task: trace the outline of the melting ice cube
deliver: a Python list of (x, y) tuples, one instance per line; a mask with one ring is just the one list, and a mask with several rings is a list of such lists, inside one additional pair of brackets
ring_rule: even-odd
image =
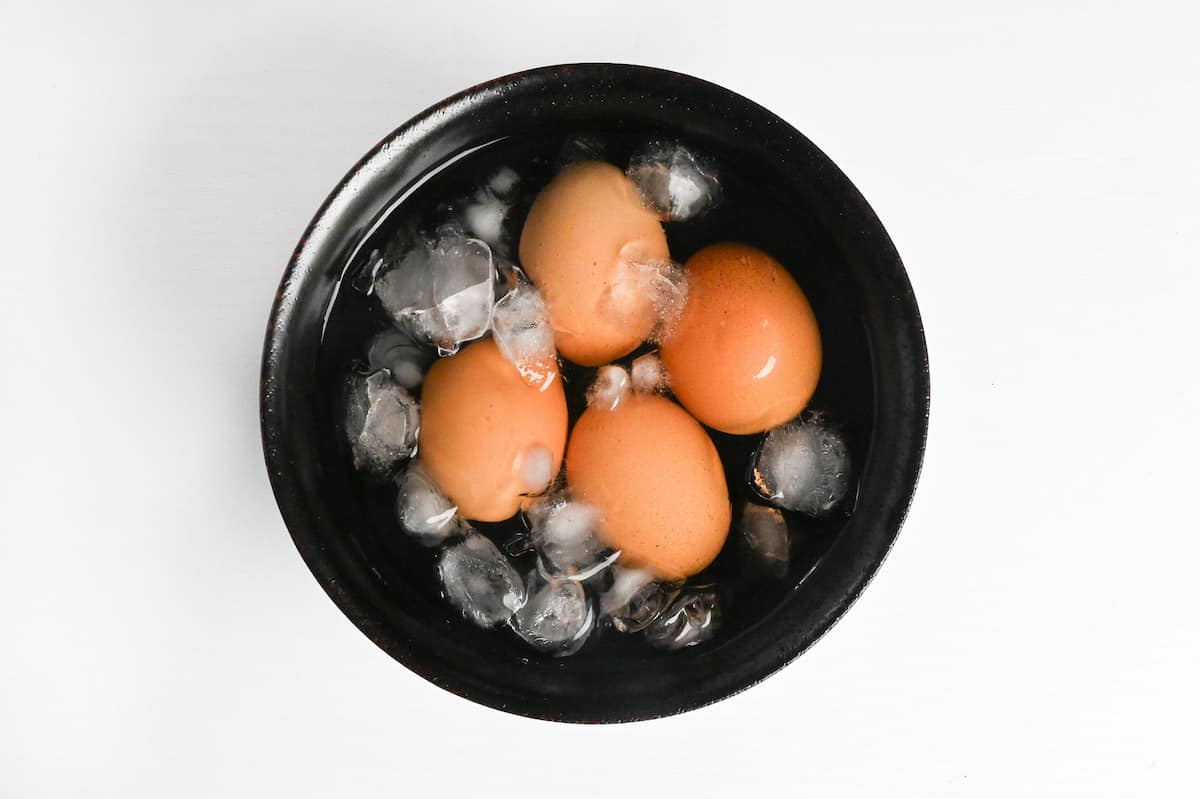
[(616, 365), (601, 366), (597, 373), (596, 377), (587, 393), (587, 403), (589, 407), (609, 411), (615, 410), (630, 391), (630, 379), (629, 374), (623, 367)]
[(438, 565), (439, 574), (446, 597), (470, 620), (482, 627), (489, 627), (506, 620), (526, 603), (526, 591), (520, 577), (508, 560), (489, 539), (477, 533), (471, 533), (463, 541), (444, 550)]
[(497, 302), (509, 293), (524, 285), (530, 284), (529, 279), (521, 268), (506, 258), (497, 256), (494, 261), (496, 272), (496, 291), (495, 296)]
[(510, 167), (502, 167), (491, 175), (465, 203), (461, 220), (466, 230), (487, 243), (496, 251), (503, 253), (508, 252), (510, 243), (505, 235), (505, 221), (514, 199), (520, 176)]
[(698, 586), (686, 590), (660, 615), (647, 626), (643, 633), (648, 643), (660, 649), (676, 650), (696, 645), (712, 638), (719, 627), (722, 616), (719, 596), (715, 588)]
[(612, 320), (633, 323), (637, 317), (631, 314), (632, 309), (649, 309), (652, 315), (653, 326), (650, 332), (651, 340), (662, 341), (673, 329), (685, 306), (688, 286), (684, 269), (678, 264), (668, 260), (648, 259), (636, 250), (622, 253), (622, 268), (617, 274), (602, 300), (601, 311)]
[(500, 167), (489, 179), (487, 185), (488, 190), (496, 197), (502, 199), (510, 199), (519, 184), (520, 178), (517, 172), (509, 167)]
[(776, 506), (818, 517), (826, 515), (836, 508), (845, 496), (849, 487), (851, 466), (848, 448), (840, 434), (816, 414), (806, 413), (800, 418), (770, 430), (761, 445), (752, 470), (751, 483), (757, 492)]
[(600, 613), (603, 618), (607, 618), (618, 632), (628, 633), (640, 631), (656, 619), (679, 593), (681, 584), (660, 580), (649, 570), (626, 567), (616, 564), (612, 567), (613, 583), (600, 597)]
[(504, 221), (509, 209), (508, 204), (493, 195), (489, 191), (481, 190), (475, 194), (473, 200), (464, 210), (464, 221), (467, 228), (476, 236), (494, 247), (501, 244)]
[(543, 493), (549, 488), (555, 476), (554, 471), (553, 454), (549, 448), (540, 446), (533, 446), (526, 450), (520, 457), (520, 474), (525, 494), (533, 496)]
[(720, 199), (720, 186), (712, 165), (678, 144), (653, 141), (646, 149), (631, 159), (626, 175), (638, 186), (646, 203), (671, 221), (683, 221), (694, 217), (715, 205)]
[(448, 538), (467, 529), (466, 524), (457, 517), (457, 506), (440, 491), (419, 460), (411, 463), (400, 480), (397, 501), (397, 517), (403, 528), (413, 537), (425, 546), (435, 546), (442, 543)]
[(790, 560), (790, 539), (785, 519), (779, 510), (750, 503), (745, 503), (740, 517), (739, 528), (746, 543), (761, 567), (770, 575), (776, 577), (783, 577), (787, 572)]
[(543, 299), (535, 287), (528, 283), (521, 283), (502, 297), (495, 305), (492, 318), (493, 335), (501, 352), (516, 368), (526, 382), (544, 390), (550, 386), (559, 372), (554, 337)]
[(379, 474), (387, 474), (402, 461), (411, 455), (416, 445), (419, 426), (419, 407), (415, 399), (402, 387), (393, 381), (387, 369), (381, 369), (368, 376), (355, 375), (351, 378), (347, 397), (346, 430), (356, 468)]
[(407, 334), (394, 328), (389, 328), (376, 335), (368, 345), (367, 358), (371, 370), (388, 369), (394, 381), (405, 388), (414, 389), (420, 384), (433, 356), (429, 349), (412, 340)]
[(510, 626), (519, 636), (539, 650), (561, 656), (572, 654), (582, 646), (594, 625), (595, 613), (582, 585), (575, 581), (551, 579), (538, 587), (539, 580), (532, 574), (527, 589), (529, 600), (510, 618)]
[(539, 557), (539, 568), (547, 574), (577, 580), (585, 580), (601, 572), (613, 562), (619, 554), (608, 549), (598, 537), (601, 521), (598, 509), (587, 503), (570, 498), (564, 491), (537, 499), (526, 508), (526, 519), (531, 531), (530, 540)]
[(655, 314), (655, 326), (651, 335), (655, 341), (662, 341), (672, 332), (685, 307), (688, 289), (686, 273), (682, 265), (669, 261), (642, 266), (651, 270), (647, 273), (650, 283), (650, 294)]
[(634, 392), (650, 394), (663, 392), (667, 389), (668, 383), (666, 370), (659, 356), (655, 353), (647, 353), (633, 360), (630, 372)]
[(444, 354), (454, 353), (464, 342), (481, 337), (489, 329), (494, 293), (494, 273), (491, 249), (482, 240), (466, 237), (447, 227), (432, 241), (419, 241), (397, 258), (392, 256), (376, 278), (374, 290), (383, 306), (400, 328), (409, 332), (418, 340), (432, 342)]

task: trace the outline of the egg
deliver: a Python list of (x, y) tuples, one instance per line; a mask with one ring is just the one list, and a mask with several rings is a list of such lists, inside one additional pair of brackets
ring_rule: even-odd
[(562, 465), (568, 425), (567, 408), (561, 380), (555, 379), (542, 388), (528, 384), (490, 338), (470, 344), (454, 355), (436, 361), (425, 378), (421, 396), (422, 414), (418, 445), (421, 460), (434, 482), (457, 506), (460, 514), (466, 518), (491, 522), (509, 518), (517, 512), (524, 496), (544, 489)]
[(637, 266), (669, 260), (667, 240), (658, 216), (644, 204), (637, 188), (617, 166), (595, 161), (578, 163), (565, 168), (539, 193), (532, 206), (520, 235), (519, 254), (522, 266), (543, 295), (560, 354), (585, 367), (604, 364), (629, 353), (649, 336), (655, 324), (654, 304), (645, 288), (647, 278)]
[(672, 401), (661, 396), (633, 394), (625, 398), (614, 410), (593, 407), (583, 412), (572, 430), (566, 457), (567, 483), (574, 496), (599, 508), (602, 521), (602, 536), (608, 545), (621, 551), (621, 560), (649, 569), (664, 578), (681, 579), (701, 571), (718, 555), (725, 541), (732, 516), (721, 460), (706, 432), (689, 414)]
[(684, 264), (688, 291), (685, 306), (674, 327), (660, 346), (660, 356), (669, 376), (670, 385), (679, 402), (701, 422), (720, 431), (735, 434), (755, 434), (793, 419), (808, 403), (817, 386), (822, 364), (822, 345), (816, 318), (806, 296), (785, 268), (767, 253), (746, 244), (720, 243), (699, 250)]

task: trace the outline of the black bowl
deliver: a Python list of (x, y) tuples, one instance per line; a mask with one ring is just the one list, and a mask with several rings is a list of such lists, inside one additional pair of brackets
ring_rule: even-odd
[[(429, 681), (476, 702), (531, 717), (574, 722), (620, 722), (678, 713), (713, 702), (753, 685), (797, 657), (844, 613), (882, 562), (901, 526), (917, 480), (926, 436), (929, 392), (927, 358), (919, 312), (900, 259), (878, 219), (852, 184), (822, 152), (781, 118), (735, 93), (687, 75), (628, 65), (578, 64), (530, 70), (472, 87), (415, 117), (369, 151), (328, 197), (303, 235), (287, 267), (270, 316), (263, 361), (261, 411), (265, 456), (276, 498), (294, 542), (318, 581), (343, 612), (378, 646)], [(353, 349), (362, 345), (361, 314), (339, 312), (339, 289), (391, 212), (421, 194), (418, 187), (469, 151), (570, 132), (596, 132), (619, 139), (646, 134), (673, 136), (717, 157), (732, 179), (733, 206), (738, 192), (755, 211), (713, 226), (725, 237), (736, 236), (771, 251), (794, 272), (814, 304), (828, 346), (825, 368), (815, 401), (847, 417), (860, 480), (851, 513), (820, 525), (789, 519), (801, 551), (786, 579), (772, 586), (741, 592), (746, 599), (730, 614), (718, 639), (694, 649), (668, 654), (619, 643), (564, 659), (541, 658), (504, 632), (477, 630), (462, 620), (437, 595), (431, 555), (402, 540), (388, 514), (388, 494), (365, 489), (353, 474), (336, 422), (338, 392)], [(701, 235), (674, 234), (671, 253), (680, 259), (705, 242)], [(723, 454), (746, 445), (714, 435)]]

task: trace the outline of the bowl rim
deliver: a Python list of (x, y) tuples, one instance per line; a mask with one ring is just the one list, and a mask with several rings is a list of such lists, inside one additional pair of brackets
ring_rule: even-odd
[[(286, 265), (272, 306), (264, 342), (259, 396), (261, 433), (268, 476), (285, 526), (308, 569), (335, 604), (365, 635), (397, 661), (435, 685), (474, 702), (517, 715), (547, 720), (586, 723), (630, 722), (675, 715), (708, 705), (749, 689), (794, 661), (831, 628), (858, 598), (888, 555), (906, 518), (920, 476), (927, 439), (930, 396), (928, 357), (922, 321), (908, 276), (893, 243), (870, 205), (835, 163), (793, 126), (762, 106), (729, 89), (694, 76), (653, 67), (619, 63), (585, 62), (529, 68), (478, 83), (439, 101), (392, 130), (359, 159), (328, 194), (305, 229)], [(794, 139), (794, 144), (829, 170), (823, 175), (870, 228), (863, 231), (883, 258), (907, 332), (905, 372), (912, 380), (913, 414), (911, 429), (902, 444), (897, 472), (905, 484), (894, 493), (887, 529), (874, 532), (870, 551), (860, 553), (853, 572), (838, 576), (837, 587), (809, 629), (776, 651), (767, 664), (730, 686), (638, 712), (563, 712), (543, 704), (514, 702), (511, 695), (489, 693), (470, 682), (427, 667), (404, 642), (389, 635), (388, 626), (361, 597), (339, 581), (338, 574), (310, 526), (313, 521), (296, 473), (296, 465), (277, 444), (287, 436), (279, 366), (280, 354), (296, 309), (296, 290), (308, 273), (322, 265), (316, 254), (322, 252), (338, 218), (356, 195), (385, 172), (384, 165), (420, 143), (422, 129), (460, 104), (503, 87), (510, 89), (543, 81), (588, 81), (601, 73), (630, 79), (663, 77), (689, 82), (719, 93), (775, 121)]]

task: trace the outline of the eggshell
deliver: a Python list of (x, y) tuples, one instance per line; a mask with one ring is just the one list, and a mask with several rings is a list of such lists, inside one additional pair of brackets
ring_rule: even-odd
[(560, 354), (584, 366), (600, 365), (629, 353), (649, 336), (656, 320), (653, 302), (645, 289), (647, 278), (636, 270), (636, 263), (661, 262), (670, 258), (666, 238), (658, 216), (644, 204), (635, 185), (617, 167), (596, 161), (578, 163), (564, 169), (541, 191), (532, 206), (522, 231), (518, 252), (522, 266), (544, 296)]
[(455, 355), (436, 361), (427, 374), (421, 391), (422, 415), (418, 444), (420, 457), (430, 476), (466, 518), (483, 521), (500, 521), (516, 514), (524, 495), (545, 486), (530, 486), (530, 475), (544, 475), (548, 450), (550, 475), (557, 474), (562, 461), (568, 425), (566, 403), (561, 380), (555, 378), (542, 390), (526, 383), (511, 363), (503, 357), (492, 338), (471, 343)]
[(699, 572), (715, 558), (725, 542), (731, 519), (731, 508), (720, 457), (704, 429), (677, 404), (658, 395), (632, 395), (625, 398), (613, 411), (592, 407), (582, 414), (571, 433), (567, 454), (567, 483), (575, 496), (598, 507), (603, 520), (603, 536), (607, 544), (622, 551), (622, 560), (650, 569), (664, 578), (679, 579)]
[(681, 404), (701, 422), (724, 433), (743, 434), (758, 433), (792, 419), (806, 406), (817, 386), (822, 364), (822, 345), (816, 318), (804, 293), (782, 265), (763, 251), (745, 244), (721, 243), (701, 249), (685, 263), (688, 292), (683, 312), (659, 350), (673, 391)]

